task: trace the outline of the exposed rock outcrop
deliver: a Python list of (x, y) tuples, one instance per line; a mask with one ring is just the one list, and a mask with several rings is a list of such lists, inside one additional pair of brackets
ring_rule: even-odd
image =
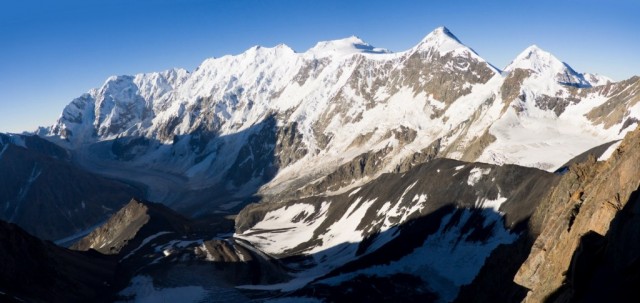
[[(533, 246), (531, 253), (520, 269), (515, 277), (515, 282), (529, 289), (525, 302), (540, 302), (546, 300), (561, 302), (567, 302), (573, 300), (587, 300), (585, 293), (600, 293), (606, 290), (589, 289), (590, 281), (612, 279), (618, 281), (626, 279), (622, 273), (629, 269), (632, 273), (631, 280), (636, 282), (638, 272), (633, 263), (640, 255), (637, 244), (629, 240), (638, 238), (639, 231), (631, 228), (638, 225), (638, 218), (635, 214), (637, 206), (637, 191), (640, 186), (640, 152), (640, 130), (635, 130), (627, 135), (619, 147), (607, 162), (596, 162), (593, 157), (586, 162), (572, 166), (548, 197), (542, 201), (531, 221), (531, 232), (535, 235), (539, 235)], [(633, 289), (623, 289), (629, 279), (618, 285), (609, 282), (610, 290), (616, 297), (622, 294), (613, 290), (633, 293)], [(606, 260), (614, 266), (610, 268), (601, 265), (598, 260)], [(594, 275), (595, 271), (604, 275)]]
[(158, 203), (149, 202), (137, 199), (132, 199), (129, 203), (112, 216), (106, 223), (96, 229), (87, 236), (74, 244), (71, 248), (78, 250), (86, 250), (93, 249), (105, 254), (119, 254), (133, 250), (133, 248), (138, 246), (146, 238), (159, 233), (174, 233), (178, 235), (185, 235), (190, 229), (190, 222), (184, 217), (174, 211), (163, 205)]

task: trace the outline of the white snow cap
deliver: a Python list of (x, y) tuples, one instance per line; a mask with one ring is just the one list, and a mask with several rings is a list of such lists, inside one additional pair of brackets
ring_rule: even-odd
[(512, 71), (517, 68), (527, 69), (537, 73), (545, 73), (551, 71), (557, 71), (565, 69), (566, 65), (550, 53), (541, 49), (536, 45), (531, 45), (518, 55), (504, 70), (507, 71)]
[(449, 29), (443, 26), (437, 28), (430, 33), (424, 38), (420, 42), (414, 49), (421, 51), (436, 50), (441, 54), (445, 54), (452, 51), (459, 49), (470, 50), (468, 47), (461, 43), (457, 37), (451, 33)]
[(518, 68), (532, 71), (535, 74), (542, 77), (553, 79), (562, 84), (574, 85), (582, 87), (589, 87), (593, 85), (585, 79), (584, 75), (577, 72), (567, 64), (563, 62), (550, 53), (540, 48), (536, 45), (531, 45), (516, 57), (504, 70), (506, 72), (510, 72)]
[(390, 51), (386, 49), (373, 47), (373, 46), (365, 42), (361, 39), (355, 36), (352, 36), (342, 39), (318, 42), (315, 46), (308, 50), (306, 53), (311, 54), (317, 57), (342, 56), (351, 55), (357, 53), (390, 53)]

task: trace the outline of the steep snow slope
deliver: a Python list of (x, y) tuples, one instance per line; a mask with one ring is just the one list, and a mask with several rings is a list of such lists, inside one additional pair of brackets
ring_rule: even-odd
[(518, 238), (518, 230), (535, 208), (540, 196), (548, 190), (558, 177), (540, 170), (515, 166), (500, 167), (477, 163), (467, 163), (445, 159), (437, 159), (419, 166), (406, 173), (386, 174), (358, 188), (340, 195), (251, 205), (243, 210), (236, 218), (236, 238), (247, 241), (262, 252), (281, 260), (294, 273), (291, 281), (275, 285), (247, 286), (252, 289), (277, 289), (288, 291), (302, 288), (311, 283), (337, 286), (361, 276), (391, 277), (395, 274), (409, 274), (417, 277), (444, 302), (454, 300), (460, 286), (471, 283), (489, 255), (498, 245), (511, 243)]
[[(297, 53), (285, 45), (268, 48), (256, 46), (239, 55), (207, 59), (193, 73), (182, 70), (110, 78), (104, 85), (73, 101), (54, 125), (38, 132), (74, 149), (74, 159), (85, 167), (108, 175), (147, 184), (150, 198), (170, 204), (179, 200), (184, 207), (230, 203), (259, 191), (265, 196), (299, 189), (299, 194), (341, 190), (356, 186), (384, 172), (402, 171), (434, 157), (447, 157), (469, 161), (478, 160), (496, 164), (511, 163), (553, 170), (584, 150), (620, 138), (638, 119), (637, 99), (627, 90), (637, 87), (637, 79), (602, 85), (605, 78), (579, 73), (550, 54), (534, 46), (524, 51), (503, 71), (498, 70), (465, 45), (446, 28), (437, 28), (410, 50), (394, 53), (376, 48), (355, 37), (319, 43), (306, 52)], [(616, 121), (601, 121), (601, 117), (611, 115)]]

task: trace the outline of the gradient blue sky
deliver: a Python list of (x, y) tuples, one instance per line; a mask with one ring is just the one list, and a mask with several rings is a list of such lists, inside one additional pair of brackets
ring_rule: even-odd
[(375, 46), (400, 51), (410, 48), (436, 27), (446, 25), (459, 39), (497, 67), (503, 67), (529, 45), (535, 44), (552, 53), (579, 71), (599, 73), (620, 81), (640, 73), (640, 0), (475, 1), (399, 1), (279, 0), (247, 1), (163, 0), (150, 1), (132, 0), (61, 0), (53, 1), (3, 0), (0, 5), (0, 132), (19, 132), (54, 123), (64, 107), (74, 98), (94, 87), (100, 87), (108, 76), (165, 70), (176, 66), (192, 70), (206, 58), (239, 53), (254, 45), (273, 46), (283, 42), (301, 53), (318, 42), (355, 35)]

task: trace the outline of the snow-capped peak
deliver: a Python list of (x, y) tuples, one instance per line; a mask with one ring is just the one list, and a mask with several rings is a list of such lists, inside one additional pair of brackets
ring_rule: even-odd
[(317, 57), (342, 56), (351, 55), (357, 53), (389, 53), (389, 50), (381, 48), (377, 48), (367, 43), (355, 36), (352, 36), (342, 39), (319, 42), (305, 53), (311, 54)]
[(583, 87), (588, 87), (592, 84), (585, 80), (584, 76), (574, 70), (567, 64), (560, 60), (552, 54), (540, 48), (536, 45), (531, 45), (518, 55), (504, 70), (506, 72), (510, 72), (518, 68), (531, 71), (538, 76), (556, 80), (558, 83), (568, 85)]
[(420, 42), (414, 49), (421, 51), (438, 51), (442, 55), (457, 50), (468, 50), (472, 52), (468, 47), (461, 43), (461, 42), (456, 36), (452, 34), (450, 30), (443, 26), (444, 27), (439, 27), (434, 30), (425, 37)]
[(254, 54), (258, 52), (279, 52), (294, 53), (294, 50), (289, 47), (288, 45), (282, 43), (272, 47), (267, 47), (259, 45), (256, 45), (250, 48), (242, 54)]
[(530, 70), (537, 73), (545, 73), (551, 71), (559, 71), (566, 68), (566, 65), (550, 53), (541, 49), (536, 45), (531, 45), (518, 55), (504, 70), (509, 72), (518, 68)]

